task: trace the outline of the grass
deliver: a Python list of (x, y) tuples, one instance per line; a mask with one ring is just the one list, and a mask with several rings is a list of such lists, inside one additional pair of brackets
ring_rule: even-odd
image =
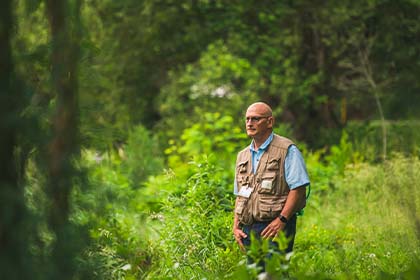
[(420, 260), (419, 241), (419, 233), (416, 228), (416, 221), (420, 220), (419, 205), (420, 192), (415, 184), (420, 172), (420, 164), (417, 158), (404, 158), (397, 156), (392, 160), (380, 165), (371, 165), (364, 163), (347, 166), (343, 177), (336, 177), (331, 180), (331, 190), (324, 195), (317, 197), (315, 186), (314, 190), (317, 208), (311, 208), (310, 202), (305, 215), (301, 218), (296, 241), (296, 249), (291, 265), (291, 272), (300, 279), (306, 277), (320, 275), (332, 279), (371, 279), (380, 278), (385, 274), (396, 276), (416, 265), (416, 260)]

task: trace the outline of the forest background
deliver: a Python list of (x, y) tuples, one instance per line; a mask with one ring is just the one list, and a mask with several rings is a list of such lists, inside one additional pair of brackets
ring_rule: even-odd
[(292, 256), (274, 258), (267, 269), (278, 279), (419, 279), (420, 195), (417, 183), (420, 176), (420, 93), (420, 0), (291, 1), (155, 0), (45, 0), (4, 0), (0, 14), (0, 148), (0, 279), (254, 279), (258, 273), (257, 268), (246, 265), (246, 257), (237, 247), (231, 233), (233, 203), (232, 185), (236, 152), (250, 143), (244, 131), (244, 112), (250, 103), (263, 100), (272, 106), (277, 121), (275, 131), (296, 141), (307, 163), (312, 189), (304, 215), (299, 217), (295, 251)]

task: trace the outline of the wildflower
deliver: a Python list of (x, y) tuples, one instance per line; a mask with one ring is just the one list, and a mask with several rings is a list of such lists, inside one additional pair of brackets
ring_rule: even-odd
[(259, 274), (258, 275), (257, 279), (260, 280), (270, 279), (267, 277), (269, 277), (267, 272), (263, 272)]
[(292, 252), (290, 252), (285, 255), (285, 259), (286, 261), (290, 261), (291, 258), (293, 254), (293, 250)]

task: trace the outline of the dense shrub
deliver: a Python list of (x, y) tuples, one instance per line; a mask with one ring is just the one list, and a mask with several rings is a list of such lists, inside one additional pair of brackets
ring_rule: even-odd
[(226, 179), (225, 170), (219, 168), (205, 158), (192, 164), (190, 168), (196, 172), (181, 185), (177, 186), (181, 191), (169, 195), (163, 202), (162, 210), (157, 216), (153, 224), (158, 235), (153, 242), (152, 250), (154, 254), (151, 270), (148, 272), (147, 279), (202, 279), (208, 277), (215, 280), (222, 273), (227, 274), (232, 273), (241, 257), (237, 249), (234, 245), (231, 230), (233, 198), (231, 194), (230, 181)]
[(138, 190), (132, 186), (119, 156), (115, 155), (102, 156), (90, 151), (84, 151), (83, 156), (85, 166), (87, 170), (87, 181), (83, 188), (76, 187), (73, 192), (72, 201), (73, 208), (71, 219), (89, 228), (90, 246), (86, 247), (79, 259), (79, 270), (77, 276), (82, 279), (137, 279), (148, 265), (148, 259), (147, 242), (145, 238), (147, 230), (144, 226), (144, 212), (138, 211), (137, 204), (142, 206), (143, 202)]

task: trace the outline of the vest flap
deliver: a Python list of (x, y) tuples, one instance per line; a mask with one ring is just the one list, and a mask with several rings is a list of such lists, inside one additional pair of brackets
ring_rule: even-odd
[(238, 169), (239, 173), (242, 173), (247, 172), (248, 161), (250, 160), (245, 160), (238, 163)]
[(248, 163), (248, 159), (243, 161), (242, 161), (238, 163), (238, 166), (246, 165)]
[(279, 168), (280, 162), (280, 158), (270, 159), (267, 164), (267, 169), (270, 170), (278, 170)]
[(276, 173), (274, 172), (266, 172), (262, 174), (261, 177), (264, 180), (274, 180), (275, 176), (276, 178)]

